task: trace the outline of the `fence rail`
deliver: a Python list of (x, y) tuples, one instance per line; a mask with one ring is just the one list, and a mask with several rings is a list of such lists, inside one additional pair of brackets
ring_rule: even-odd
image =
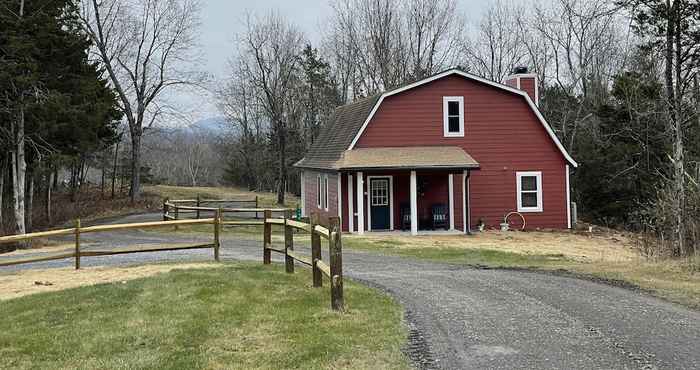
[[(214, 210), (214, 218), (180, 220), (168, 218), (168, 206), (177, 204), (166, 201), (164, 205), (164, 221), (81, 227), (80, 220), (76, 220), (76, 227), (26, 234), (0, 237), (0, 244), (31, 240), (45, 237), (74, 235), (75, 251), (29, 258), (23, 258), (0, 262), (0, 267), (37, 262), (75, 258), (75, 268), (80, 269), (81, 258), (136, 253), (196, 249), (212, 249), (215, 261), (220, 261), (220, 236), (222, 226), (263, 226), (263, 264), (271, 264), (271, 252), (284, 254), (286, 273), (294, 273), (296, 261), (311, 268), (313, 287), (322, 287), (324, 274), (329, 280), (331, 293), (331, 307), (335, 310), (344, 310), (342, 267), (342, 247), (339, 218), (330, 218), (329, 227), (320, 226), (318, 215), (312, 215), (310, 224), (292, 219), (293, 209), (265, 209), (261, 208), (241, 209), (236, 208), (234, 212), (259, 212), (264, 214), (263, 220), (224, 220), (224, 209), (203, 207), (193, 210), (197, 212)], [(83, 234), (112, 231), (182, 226), (187, 225), (213, 225), (213, 239), (212, 243), (178, 246), (160, 246), (133, 248), (128, 247), (105, 250), (86, 250), (81, 248), (81, 239)], [(311, 256), (303, 256), (294, 250), (294, 230), (308, 232), (311, 236)], [(272, 243), (272, 225), (284, 226), (284, 247), (275, 247)], [(329, 256), (329, 265), (322, 260), (321, 239), (328, 240)], [(284, 212), (283, 218), (272, 218), (273, 212)], [(192, 200), (181, 200), (178, 202), (187, 202)], [(202, 200), (198, 198), (196, 201), (201, 204)]]

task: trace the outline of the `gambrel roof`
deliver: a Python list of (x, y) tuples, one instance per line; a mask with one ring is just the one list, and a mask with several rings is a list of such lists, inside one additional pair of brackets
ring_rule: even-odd
[(335, 170), (342, 168), (342, 159), (346, 151), (353, 150), (360, 137), (385, 98), (448, 76), (456, 75), (522, 96), (526, 101), (553, 142), (569, 164), (575, 167), (579, 166), (565, 149), (528, 94), (524, 91), (476, 76), (455, 68), (434, 75), (355, 102), (337, 108), (304, 158), (296, 163), (295, 167), (316, 169)]

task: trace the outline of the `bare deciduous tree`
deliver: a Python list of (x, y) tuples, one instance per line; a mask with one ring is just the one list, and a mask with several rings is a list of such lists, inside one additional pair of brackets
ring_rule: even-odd
[(134, 202), (140, 195), (141, 142), (144, 131), (152, 126), (163, 112), (163, 105), (158, 103), (165, 91), (175, 86), (196, 84), (202, 80), (202, 75), (187, 68), (197, 59), (194, 50), (199, 19), (199, 4), (197, 0), (91, 0), (84, 2), (82, 15), (85, 30), (95, 45), (96, 53), (106, 70), (121, 103), (120, 107), (128, 124), (132, 147), (132, 160), (131, 197)]
[(300, 31), (277, 14), (271, 13), (262, 18), (248, 17), (246, 34), (242, 37), (239, 49), (242, 66), (241, 71), (245, 73), (245, 77), (251, 84), (255, 99), (265, 111), (270, 124), (270, 133), (277, 156), (277, 200), (279, 204), (283, 204), (287, 187), (288, 169), (287, 151), (288, 147), (288, 136), (290, 129), (294, 123), (295, 100), (293, 94), (298, 83), (298, 72), (304, 37)]
[(470, 72), (491, 80), (499, 82), (509, 75), (514, 67), (525, 64), (528, 55), (522, 33), (518, 31), (518, 15), (524, 11), (522, 8), (515, 7), (511, 4), (507, 5), (498, 1), (487, 10), (479, 25), (474, 37), (467, 40), (464, 48)]
[(326, 55), (337, 71), (336, 77), (345, 96), (354, 98), (373, 94), (415, 79), (421, 78), (451, 66), (456, 60), (462, 35), (464, 20), (457, 8), (455, 0), (413, 0), (402, 2), (395, 0), (338, 0), (332, 4), (334, 11), (325, 42)]

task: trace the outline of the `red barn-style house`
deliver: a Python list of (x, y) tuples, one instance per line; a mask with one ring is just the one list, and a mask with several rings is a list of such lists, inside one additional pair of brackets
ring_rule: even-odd
[(337, 108), (306, 156), (294, 165), (301, 169), (302, 214), (320, 213), (321, 217), (340, 216), (343, 231), (362, 234), (367, 231), (394, 230), (410, 230), (415, 236), (420, 230), (443, 229), (468, 233), (480, 224), (498, 228), (507, 213), (518, 212), (525, 217), (526, 228), (571, 228), (571, 217), (569, 175), (576, 162), (566, 151), (538, 109), (538, 85), (535, 76), (522, 67), (503, 84), (487, 80), (455, 68), (410, 84)]

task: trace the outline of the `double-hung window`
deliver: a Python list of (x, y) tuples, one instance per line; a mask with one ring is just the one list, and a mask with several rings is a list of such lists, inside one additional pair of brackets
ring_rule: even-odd
[(323, 190), (322, 177), (319, 173), (317, 176), (317, 194), (316, 192), (317, 198), (317, 206), (320, 210), (321, 209), (323, 204)]
[(444, 137), (464, 137), (464, 96), (447, 96), (443, 98), (443, 123)]
[(329, 185), (328, 174), (324, 175), (318, 174), (317, 177), (317, 208), (322, 209), (328, 210), (329, 189), (328, 186)]
[(329, 182), (328, 175), (324, 175), (324, 207), (323, 207), (327, 212), (329, 208), (328, 204), (329, 198)]
[(517, 184), (517, 210), (520, 212), (543, 212), (542, 199), (542, 173), (539, 171), (530, 171), (528, 172), (516, 172)]

